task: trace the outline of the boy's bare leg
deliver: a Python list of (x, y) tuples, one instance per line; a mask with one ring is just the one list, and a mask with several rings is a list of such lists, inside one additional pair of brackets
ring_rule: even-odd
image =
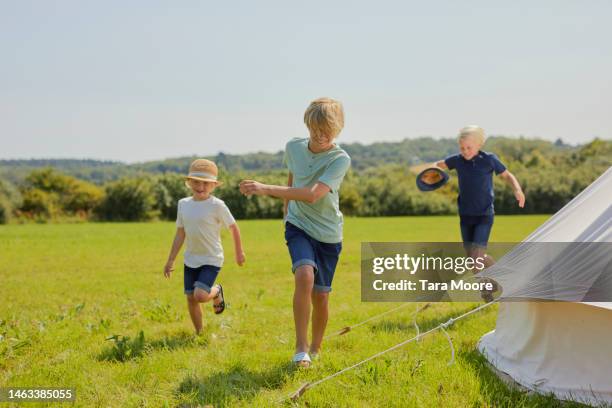
[[(481, 247), (472, 247), (468, 252), (468, 256), (473, 259), (480, 258), (478, 257), (483, 258), (484, 269), (485, 268), (487, 268), (495, 264), (495, 260), (490, 256), (486, 253), (486, 249)], [(479, 271), (477, 273), (481, 271), (479, 269)]]
[(199, 301), (195, 299), (194, 295), (187, 295), (188, 308), (191, 319), (197, 334), (201, 333), (202, 329), (202, 312)]
[[(208, 302), (213, 299), (219, 293), (219, 289), (218, 286), (213, 286), (211, 289), (210, 293), (198, 287), (195, 288), (193, 296), (195, 300), (201, 303), (205, 303)], [(215, 304), (219, 303), (222, 299), (217, 299), (215, 303)]]
[[(468, 252), (468, 256), (475, 260), (477, 258), (483, 258), (484, 268), (482, 269), (478, 269), (475, 271), (476, 277), (485, 268), (488, 268), (495, 264), (495, 260), (490, 256), (486, 254), (486, 249), (481, 247), (472, 247)], [(493, 290), (481, 290), (481, 296), (484, 301), (488, 303), (494, 300), (493, 293), (497, 291), (498, 287), (496, 282), (488, 278), (481, 278), (484, 282), (488, 282), (493, 283)]]
[(495, 264), (495, 260), (490, 256), (488, 254), (484, 254), (484, 260), (485, 268), (487, 268)]
[(311, 294), (313, 289), (314, 277), (314, 268), (310, 265), (302, 265), (297, 268), (294, 275), (295, 281), (295, 287), (293, 301), (293, 307), (296, 337), (296, 352), (304, 352), (308, 351), (308, 326), (311, 309)]
[(312, 341), (310, 347), (310, 353), (319, 353), (323, 339), (328, 320), (328, 308), (329, 292), (322, 292), (312, 291), (312, 298), (313, 309), (312, 318)]

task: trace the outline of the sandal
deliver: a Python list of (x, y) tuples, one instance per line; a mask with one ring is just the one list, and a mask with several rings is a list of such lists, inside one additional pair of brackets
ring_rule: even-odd
[(292, 360), (295, 365), (302, 368), (309, 368), (311, 364), (311, 359), (308, 353), (306, 352), (299, 352), (294, 355)]
[(223, 290), (222, 285), (218, 284), (214, 285), (219, 288), (219, 292), (218, 293), (213, 299), (214, 300), (220, 297), (221, 297), (221, 302), (217, 304), (213, 303), (214, 314), (222, 314), (225, 309), (225, 304)]

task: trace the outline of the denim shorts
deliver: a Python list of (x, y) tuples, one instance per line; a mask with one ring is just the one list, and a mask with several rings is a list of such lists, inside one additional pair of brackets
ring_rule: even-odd
[(467, 249), (474, 247), (486, 248), (487, 247), (490, 234), (493, 224), (494, 216), (492, 215), (472, 216), (460, 215), (460, 225), (462, 238), (464, 246)]
[(286, 221), (285, 228), (285, 237), (291, 258), (293, 273), (300, 266), (305, 265), (309, 265), (313, 266), (315, 271), (314, 280), (314, 290), (320, 292), (330, 292), (333, 279), (336, 267), (342, 247), (342, 243), (324, 243), (314, 239), (301, 229)]
[(184, 293), (188, 295), (193, 294), (195, 287), (200, 288), (209, 293), (221, 268), (213, 265), (203, 265), (196, 268), (192, 268), (184, 264)]

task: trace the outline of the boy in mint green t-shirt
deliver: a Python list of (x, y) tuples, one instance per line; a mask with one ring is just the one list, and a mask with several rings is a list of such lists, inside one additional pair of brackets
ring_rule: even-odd
[[(294, 138), (286, 144), (285, 161), (289, 170), (288, 186), (265, 185), (250, 179), (240, 182), (240, 191), (246, 195), (265, 195), (285, 199), (285, 237), (292, 261), (295, 283), (293, 306), (296, 336), (296, 348), (293, 360), (298, 366), (307, 367), (311, 364), (311, 356), (319, 353), (328, 319), (328, 301), (332, 282), (342, 245), (343, 216), (339, 208), (339, 187), (350, 166), (350, 156), (333, 142), (344, 126), (344, 114), (341, 102), (328, 98), (321, 98), (312, 102), (305, 112), (304, 121), (310, 132), (310, 138)], [(312, 342), (308, 344), (308, 327), (312, 305)]]

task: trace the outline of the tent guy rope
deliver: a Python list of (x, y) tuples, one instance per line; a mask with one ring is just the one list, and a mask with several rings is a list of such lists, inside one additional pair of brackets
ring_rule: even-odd
[[(338, 336), (343, 335), (355, 329), (356, 328), (381, 317), (405, 308), (411, 304), (407, 303), (397, 307), (373, 316), (363, 321), (358, 323), (351, 326), (347, 326), (335, 332), (324, 337), (324, 339), (327, 339)], [(413, 323), (418, 334), (419, 332), (419, 328), (417, 324), (416, 319), (418, 315), (421, 311), (425, 310), (430, 307), (431, 303), (427, 303), (422, 306), (417, 308), (413, 313), (414, 317), (414, 321)]]
[(397, 344), (387, 349), (377, 353), (369, 357), (354, 364), (316, 381), (304, 384), (293, 393), (286, 398), (282, 399), (281, 402), (290, 399), (295, 401), (308, 390), (313, 388), (342, 374), (358, 367), (387, 353), (395, 350), (405, 345), (418, 340), (438, 330), (442, 330), (445, 334), (450, 344), (452, 355), (448, 365), (450, 365), (454, 362), (455, 352), (451, 338), (445, 330), (458, 321), (484, 309), (497, 302), (500, 299), (497, 299), (479, 306), (469, 311), (436, 326), (435, 327)]

